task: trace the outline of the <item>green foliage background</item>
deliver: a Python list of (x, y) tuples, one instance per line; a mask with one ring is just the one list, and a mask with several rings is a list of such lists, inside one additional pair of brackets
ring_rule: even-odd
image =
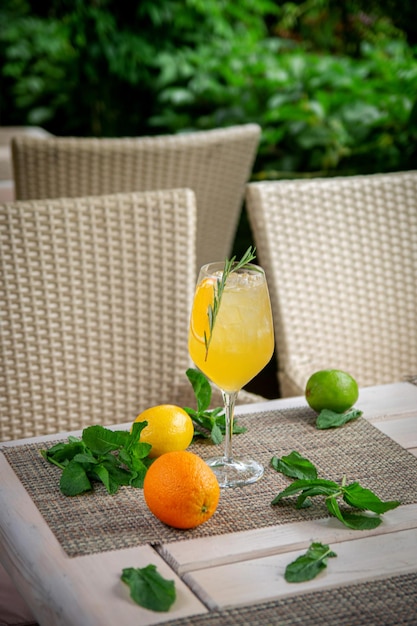
[(262, 141), (254, 173), (256, 178), (395, 170), (416, 168), (417, 100), (416, 10), (413, 1), (306, 0), (292, 3), (269, 0), (170, 0), (126, 2), (111, 0), (5, 0), (0, 11), (0, 40), (1, 80), (0, 124), (39, 124), (58, 135), (119, 136), (179, 132), (256, 121), (263, 127)]

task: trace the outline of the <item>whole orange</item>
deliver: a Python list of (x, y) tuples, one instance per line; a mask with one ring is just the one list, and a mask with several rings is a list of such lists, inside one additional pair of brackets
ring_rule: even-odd
[(220, 489), (216, 476), (210, 467), (197, 455), (188, 451), (175, 451), (164, 454), (155, 460), (148, 469), (145, 477), (143, 489), (145, 501), (153, 514), (161, 521), (170, 526), (181, 529), (188, 529), (193, 528), (205, 522), (213, 515), (217, 508), (220, 496)]
[(193, 438), (194, 432), (193, 422), (187, 412), (182, 408), (178, 406), (169, 404), (165, 404), (148, 408), (141, 413), (136, 417), (135, 422), (147, 422), (147, 426), (142, 430), (140, 438), (141, 442), (150, 443), (152, 447), (149, 453), (149, 458), (155, 458), (165, 453), (178, 450), (185, 450), (190, 444)]

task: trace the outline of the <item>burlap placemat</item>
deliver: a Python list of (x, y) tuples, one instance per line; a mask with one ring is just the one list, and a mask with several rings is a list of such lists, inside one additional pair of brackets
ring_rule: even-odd
[[(122, 488), (114, 495), (108, 495), (103, 486), (98, 486), (93, 492), (71, 498), (63, 496), (59, 490), (60, 470), (42, 459), (39, 453), (41, 446), (30, 444), (2, 449), (5, 455), (68, 556), (76, 556), (146, 544), (156, 544), (246, 530), (329, 516), (323, 500), (315, 498), (310, 508), (297, 510), (293, 502), (285, 501), (276, 506), (269, 505), (274, 496), (289, 484), (290, 480), (273, 470), (269, 465), (272, 455), (282, 456), (296, 450), (317, 465), (320, 477), (339, 481), (345, 473), (348, 482), (359, 481), (362, 486), (372, 489), (384, 500), (398, 499), (404, 504), (417, 503), (417, 458), (412, 455), (365, 420), (361, 418), (340, 428), (322, 431), (315, 428), (315, 414), (309, 408), (264, 412), (240, 417), (239, 423), (248, 427), (248, 432), (234, 437), (234, 455), (248, 454), (265, 464), (265, 475), (258, 483), (238, 489), (223, 490), (217, 512), (208, 522), (190, 531), (180, 531), (165, 526), (150, 513), (144, 501), (142, 489)], [(222, 446), (195, 443), (190, 449), (205, 458), (222, 452)]]
[(417, 574), (409, 574), (342, 587), (336, 589), (304, 594), (266, 603), (220, 611), (213, 611), (207, 614), (165, 622), (165, 626), (334, 626), (415, 626), (417, 622)]

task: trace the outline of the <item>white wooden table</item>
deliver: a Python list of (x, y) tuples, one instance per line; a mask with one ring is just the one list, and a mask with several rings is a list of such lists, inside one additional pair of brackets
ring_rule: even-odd
[[(4, 456), (0, 451), (0, 559), (41, 624), (54, 626), (63, 625), (104, 626), (109, 625), (156, 624), (178, 618), (202, 614), (214, 609), (254, 604), (278, 598), (395, 575), (417, 572), (417, 504), (404, 505), (384, 514), (384, 523), (372, 531), (353, 531), (343, 526), (334, 518), (288, 524), (218, 536), (187, 540), (163, 545), (164, 559), (150, 545), (72, 558), (67, 556)], [(362, 389), (356, 407), (362, 410), (365, 418), (417, 457), (417, 387), (408, 382)], [(139, 568), (154, 563), (162, 575), (175, 581), (178, 599), (168, 613), (155, 613), (141, 608), (130, 600), (128, 587), (120, 582), (121, 570), (132, 565)], [(327, 570), (312, 581), (296, 584), (287, 584), (283, 576), (286, 565), (307, 549), (312, 540), (330, 544), (339, 557), (330, 560)], [(256, 410), (297, 407), (305, 403), (304, 399), (294, 398), (237, 407), (237, 414), (252, 413)], [(53, 441), (55, 436), (21, 442)], [(20, 442), (7, 442), (0, 446), (17, 446)]]

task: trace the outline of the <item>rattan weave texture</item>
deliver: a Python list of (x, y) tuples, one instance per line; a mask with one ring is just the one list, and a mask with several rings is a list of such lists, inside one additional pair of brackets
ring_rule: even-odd
[(415, 626), (417, 611), (417, 574), (408, 574), (312, 593), (306, 593), (292, 597), (259, 604), (255, 606), (247, 606), (208, 613), (165, 622), (168, 626)]
[(184, 372), (190, 365), (187, 344), (189, 314), (195, 285), (195, 252), (196, 218), (195, 196), (191, 190), (180, 189), (93, 197), (20, 202), (0, 205), (0, 441), (82, 428), (89, 424), (110, 424), (129, 421), (143, 408), (164, 402), (188, 404), (183, 392), (190, 387)]
[(75, 137), (70, 138), (56, 137), (41, 139), (26, 137), (16, 137), (12, 143), (13, 166), (16, 195), (18, 200), (109, 194), (123, 192), (168, 189), (184, 187), (192, 189), (196, 195), (198, 216), (197, 229), (197, 268), (206, 263), (224, 259), (231, 251), (243, 201), (245, 186), (250, 176), (260, 137), (260, 127), (254, 123), (221, 129), (152, 137), (95, 139)]
[(330, 367), (346, 370), (354, 376), (361, 387), (400, 381), (417, 371), (417, 171), (324, 179), (290, 180), (252, 183), (247, 186), (247, 207), (260, 261), (267, 275), (274, 318), (281, 392), (283, 396), (303, 394), (308, 375), (317, 370)]

